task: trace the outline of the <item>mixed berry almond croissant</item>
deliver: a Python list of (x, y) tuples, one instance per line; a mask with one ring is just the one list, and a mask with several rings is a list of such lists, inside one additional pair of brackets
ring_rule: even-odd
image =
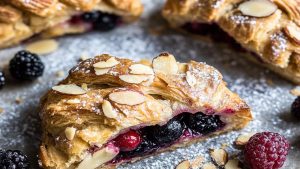
[(216, 25), (228, 34), (246, 49), (253, 53), (256, 57), (252, 55), (247, 56), (252, 60), (257, 61), (272, 70), (297, 83), (300, 83), (300, 15), (299, 0), (168, 0), (163, 10), (163, 16), (168, 20), (172, 27), (178, 28), (190, 32), (203, 35), (209, 35), (209, 32), (218, 33), (215, 29)]
[(141, 14), (143, 9), (140, 0), (61, 0), (0, 0), (0, 48), (8, 47), (16, 44), (35, 35), (42, 37), (52, 37), (67, 34), (82, 33), (93, 29), (103, 31), (112, 29), (120, 23), (123, 22), (128, 22), (136, 20)]
[(151, 62), (145, 60), (137, 62), (131, 60), (118, 58), (105, 54), (82, 62), (70, 70), (68, 77), (50, 90), (41, 100), (41, 116), (43, 128), (42, 144), (40, 148), (40, 157), (43, 167), (49, 169), (78, 169), (113, 168), (125, 162), (133, 162), (151, 155), (185, 146), (203, 140), (212, 135), (216, 135), (245, 127), (252, 118), (249, 107), (240, 97), (229, 90), (222, 79), (222, 75), (214, 68), (203, 63), (192, 61), (185, 63), (178, 63), (172, 54), (162, 53)]

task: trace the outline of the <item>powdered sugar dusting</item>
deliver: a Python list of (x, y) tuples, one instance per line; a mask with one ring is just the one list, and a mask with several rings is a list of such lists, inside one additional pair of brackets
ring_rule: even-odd
[(282, 33), (284, 32), (279, 32), (274, 34), (273, 33), (270, 37), (271, 41), (272, 41), (272, 45), (271, 50), (272, 48), (272, 54), (275, 56), (279, 56), (282, 52), (286, 51), (287, 47), (287, 37)]
[(238, 14), (230, 16), (230, 19), (236, 23), (237, 24), (247, 24), (254, 25), (256, 24), (256, 20), (252, 17), (247, 16)]
[[(300, 145), (299, 141), (300, 135), (299, 131), (300, 124), (293, 119), (289, 112), (290, 106), (295, 96), (289, 95), (289, 90), (293, 88), (292, 84), (256, 65), (244, 60), (244, 54), (228, 49), (228, 46), (200, 41), (194, 39), (177, 33), (169, 34), (163, 34), (159, 36), (150, 34), (148, 29), (161, 25), (161, 20), (155, 20), (155, 18), (161, 18), (152, 15), (159, 15), (157, 11), (161, 7), (164, 2), (160, 0), (143, 0), (146, 8), (142, 20), (131, 25), (125, 26), (108, 33), (91, 33), (83, 35), (74, 36), (70, 36), (58, 39), (61, 45), (55, 53), (41, 57), (46, 66), (44, 76), (33, 82), (20, 83), (9, 78), (8, 83), (4, 89), (0, 91), (0, 107), (4, 109), (4, 112), (0, 114), (0, 148), (8, 148), (24, 150), (30, 157), (33, 164), (37, 164), (37, 153), (41, 135), (40, 126), (40, 120), (38, 116), (39, 98), (51, 87), (64, 77), (56, 77), (56, 72), (63, 70), (67, 76), (68, 70), (72, 68), (76, 63), (83, 51), (86, 51), (86, 55), (93, 56), (104, 53), (108, 53), (112, 55), (130, 58), (136, 60), (143, 58), (150, 59), (164, 51), (167, 51), (175, 55), (179, 61), (187, 61), (191, 59), (198, 61), (204, 61), (208, 64), (216, 67), (223, 75), (225, 80), (228, 84), (229, 88), (238, 93), (249, 105), (252, 109), (254, 120), (244, 130), (235, 132), (212, 138), (200, 143), (194, 144), (186, 148), (181, 148), (174, 151), (165, 153), (142, 160), (133, 164), (124, 165), (118, 168), (125, 169), (173, 169), (178, 163), (184, 159), (192, 159), (199, 155), (204, 156), (208, 162), (210, 161), (208, 148), (219, 148), (223, 143), (227, 143), (231, 146), (225, 149), (232, 155), (241, 152), (230, 145), (241, 132), (272, 131), (282, 134), (288, 138), (292, 146), (284, 168), (293, 169), (297, 169), (300, 164), (299, 159), (300, 153), (299, 149)], [(7, 49), (0, 51), (0, 68), (4, 68), (8, 63), (10, 59), (16, 51), (20, 50), (23, 46)], [(24, 101), (17, 105), (14, 100), (19, 96)], [(268, 82), (272, 80), (272, 84)]]

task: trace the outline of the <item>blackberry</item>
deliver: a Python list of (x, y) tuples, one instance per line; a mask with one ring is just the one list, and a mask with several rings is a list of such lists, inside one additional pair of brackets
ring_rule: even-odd
[(166, 124), (162, 126), (157, 125), (149, 127), (148, 129), (150, 138), (159, 145), (166, 145), (180, 138), (180, 137), (183, 133), (184, 129), (184, 126), (175, 118), (171, 120)]
[(44, 65), (37, 54), (32, 53), (28, 51), (22, 50), (15, 54), (14, 58), (10, 61), (9, 68), (9, 70), (12, 76), (17, 79), (20, 80), (33, 80), (37, 78), (38, 77), (42, 76), (42, 75), (44, 71)]
[(298, 119), (300, 119), (300, 97), (297, 97), (292, 104), (291, 108), (291, 112), (295, 118), (296, 117)]
[(119, 21), (119, 17), (115, 15), (106, 13), (99, 12), (99, 16), (97, 20), (93, 23), (93, 26), (95, 30), (104, 31), (109, 31), (113, 29), (117, 26)]
[(92, 23), (98, 20), (100, 13), (97, 11), (94, 11), (90, 12), (86, 12), (81, 15), (81, 19), (85, 22), (90, 22)]
[(198, 112), (198, 113), (190, 115), (186, 123), (187, 123), (186, 125), (195, 133), (204, 135), (215, 131), (219, 128), (223, 127), (224, 125), (224, 123), (220, 120), (219, 116), (215, 115), (205, 115), (204, 113), (200, 112)]
[(11, 150), (3, 151), (5, 150), (0, 150), (0, 168), (3, 169), (29, 169), (29, 164), (27, 156), (22, 153), (21, 151), (17, 150)]
[(0, 89), (2, 89), (3, 88), (5, 84), (5, 79), (4, 74), (1, 70), (0, 72)]

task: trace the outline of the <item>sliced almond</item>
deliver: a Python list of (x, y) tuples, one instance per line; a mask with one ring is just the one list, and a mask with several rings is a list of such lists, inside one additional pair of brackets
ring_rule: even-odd
[(242, 146), (247, 144), (249, 140), (255, 133), (245, 133), (247, 134), (243, 134), (239, 135), (235, 141), (235, 144), (239, 146)]
[(110, 68), (101, 69), (99, 68), (94, 68), (96, 76), (97, 75), (102, 75), (107, 74), (110, 70)]
[(106, 68), (110, 68), (119, 64), (120, 62), (115, 59), (115, 57), (112, 57), (110, 58), (106, 61), (101, 61), (94, 64), (93, 65), (94, 68), (99, 68), (101, 69)]
[(197, 80), (193, 74), (192, 75), (190, 71), (187, 71), (186, 74), (186, 80), (191, 87), (195, 87), (197, 83)]
[(215, 165), (212, 163), (205, 163), (202, 167), (202, 169), (217, 169)]
[(295, 87), (294, 89), (290, 90), (290, 93), (295, 96), (300, 96), (300, 86)]
[(75, 136), (76, 132), (77, 129), (73, 127), (67, 127), (65, 130), (65, 135), (68, 140), (73, 140), (74, 136)]
[(85, 90), (78, 86), (74, 84), (69, 84), (65, 85), (60, 85), (52, 87), (52, 89), (59, 92), (64, 94), (77, 95), (85, 94), (86, 92)]
[(114, 92), (110, 94), (109, 95), (109, 99), (117, 103), (122, 104), (129, 105), (131, 106), (140, 104), (144, 102), (145, 102), (145, 96), (140, 93), (133, 91), (129, 91), (129, 90), (127, 91), (122, 91)]
[(146, 75), (153, 75), (154, 73), (152, 68), (148, 66), (141, 64), (134, 64), (129, 67), (131, 75), (132, 74), (136, 74), (141, 75), (145, 74)]
[(176, 74), (178, 71), (178, 66), (176, 60), (174, 56), (166, 53), (165, 53), (153, 59), (153, 67), (155, 72), (158, 72), (166, 74)]
[(88, 85), (85, 83), (84, 82), (81, 86), (82, 89), (86, 91), (88, 90)]
[(276, 4), (275, 4), (269, 0), (249, 0), (251, 1), (246, 1), (240, 4), (238, 8), (242, 13), (244, 15), (256, 17), (266, 17), (272, 15), (277, 9), (278, 8)]
[(197, 169), (201, 167), (204, 161), (204, 157), (202, 156), (197, 156), (191, 161), (191, 165), (192, 169)]
[(191, 166), (189, 161), (187, 160), (185, 160), (183, 161), (176, 166), (176, 169), (190, 169)]
[(39, 54), (46, 54), (56, 51), (58, 47), (58, 45), (57, 41), (52, 39), (47, 39), (49, 40), (43, 40), (37, 41), (27, 45), (26, 47), (26, 51), (27, 50), (34, 53)]
[(230, 160), (226, 163), (225, 168), (226, 169), (241, 169), (241, 167), (239, 167), (239, 161), (236, 159), (232, 159), (234, 160)]
[(138, 84), (143, 82), (149, 80), (150, 76), (146, 75), (120, 75), (119, 78), (123, 81), (129, 83)]
[(293, 24), (289, 24), (288, 26), (284, 28), (285, 33), (296, 43), (300, 45), (300, 29), (297, 25)]
[(78, 166), (76, 169), (95, 169), (105, 163), (110, 161), (115, 157), (116, 157), (119, 152), (115, 147), (115, 149), (113, 148), (106, 147), (96, 152), (92, 155), (93, 154), (88, 154), (85, 158)]
[(102, 104), (102, 109), (104, 113), (105, 116), (109, 118), (115, 118), (117, 117), (117, 113), (113, 108), (110, 102), (106, 100), (104, 100)]
[(214, 149), (210, 151), (210, 155), (211, 157), (218, 166), (222, 166), (225, 165), (228, 159), (228, 155), (226, 151), (223, 149)]

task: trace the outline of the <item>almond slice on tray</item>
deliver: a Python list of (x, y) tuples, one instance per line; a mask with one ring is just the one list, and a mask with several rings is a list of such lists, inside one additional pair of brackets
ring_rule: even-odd
[(234, 160), (229, 160), (226, 164), (224, 168), (227, 169), (241, 169), (239, 166), (239, 161), (236, 159), (232, 159)]
[(155, 72), (158, 72), (166, 74), (176, 74), (178, 71), (178, 66), (174, 56), (170, 54), (166, 53), (162, 53), (157, 57), (153, 59), (153, 67)]
[(234, 143), (239, 146), (242, 146), (247, 144), (249, 140), (255, 133), (245, 133), (247, 134), (242, 134), (238, 136)]
[(152, 68), (148, 66), (141, 64), (134, 64), (129, 67), (131, 75), (132, 74), (136, 74), (141, 75), (145, 74), (146, 75), (153, 75), (154, 73)]
[(120, 62), (115, 59), (115, 57), (113, 57), (109, 58), (107, 61), (101, 61), (94, 64), (93, 65), (94, 68), (98, 68), (102, 69), (104, 68), (108, 68), (118, 65)]
[(238, 6), (238, 8), (242, 13), (244, 15), (255, 17), (266, 17), (271, 15), (278, 9), (277, 5), (272, 2), (268, 0), (249, 0), (251, 1), (246, 1), (242, 3)]
[(52, 39), (47, 39), (49, 40), (43, 40), (37, 41), (27, 45), (26, 47), (26, 51), (27, 50), (33, 53), (40, 54), (46, 54), (56, 51), (58, 47), (58, 43), (57, 41)]
[(187, 160), (185, 160), (181, 162), (176, 166), (176, 169), (190, 169), (191, 165), (189, 161)]
[(214, 149), (210, 151), (210, 153), (211, 157), (218, 166), (222, 166), (225, 165), (228, 159), (228, 155), (226, 151), (223, 149)]
[(64, 94), (77, 95), (81, 95), (86, 93), (86, 90), (85, 90), (78, 86), (74, 84), (68, 84), (66, 85), (60, 85), (52, 87), (52, 89), (59, 92)]
[(127, 90), (129, 91), (120, 91), (114, 92), (108, 95), (110, 100), (115, 102), (119, 104), (129, 105), (131, 106), (140, 104), (144, 102), (145, 102), (146, 99), (145, 96), (138, 92)]

